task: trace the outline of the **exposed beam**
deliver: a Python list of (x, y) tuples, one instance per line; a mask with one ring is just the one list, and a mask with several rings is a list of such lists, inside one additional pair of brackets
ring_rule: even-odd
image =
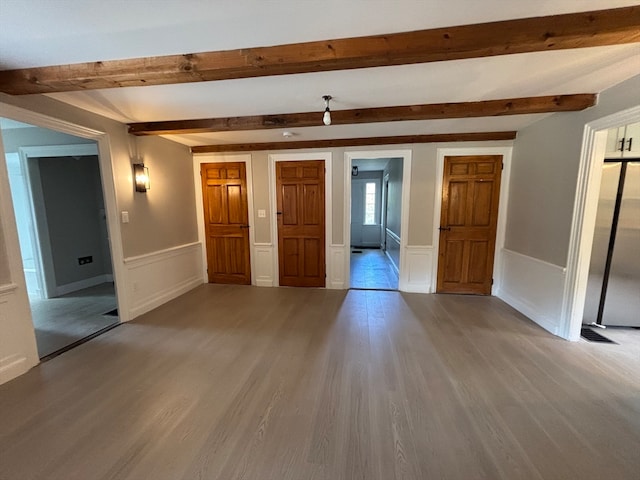
[[(401, 106), (331, 111), (332, 125), (339, 125), (421, 120), (482, 117), (573, 111), (582, 110), (594, 105), (597, 99), (597, 94), (577, 94), (569, 95), (543, 96), (471, 102), (447, 103)], [(139, 136), (148, 135), (189, 134), (214, 132), (256, 130), (322, 126), (322, 111), (273, 115), (263, 115), (206, 119), (150, 122), (146, 122), (129, 124), (129, 133)]]
[(417, 31), (243, 49), (84, 63), (12, 70), (0, 72), (0, 91), (11, 94), (46, 93), (122, 87), (157, 85), (327, 71), (420, 63), (532, 52), (632, 43), (640, 41), (640, 5), (622, 8), (449, 27)]
[(200, 153), (237, 152), (294, 149), (325, 148), (403, 144), (447, 142), (484, 141), (511, 140), (516, 138), (516, 131), (464, 133), (419, 135), (356, 138), (344, 139), (318, 140), (283, 142), (254, 143), (219, 145), (207, 145), (190, 147), (193, 154)]

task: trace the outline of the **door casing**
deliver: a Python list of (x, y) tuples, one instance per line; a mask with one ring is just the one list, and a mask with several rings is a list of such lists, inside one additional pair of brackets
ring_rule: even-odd
[(512, 146), (504, 147), (437, 148), (436, 173), (436, 183), (434, 191), (433, 244), (433, 255), (431, 293), (435, 293), (437, 286), (437, 281), (439, 250), (439, 230), (442, 206), (442, 193), (445, 156), (492, 155), (502, 155), (504, 167), (502, 172), (499, 199), (498, 221), (497, 225), (493, 272), (494, 283), (490, 295), (495, 295), (500, 290), (502, 278), (502, 251), (504, 244), (506, 225), (506, 215), (508, 200), (508, 193), (512, 154)]
[(402, 203), (400, 233), (400, 257), (398, 291), (406, 291), (409, 281), (405, 260), (408, 241), (409, 212), (410, 208), (412, 150), (406, 150), (349, 151), (344, 153), (344, 224), (343, 228), (344, 236), (344, 261), (343, 265), (345, 282), (345, 289), (350, 285), (350, 251), (351, 237), (350, 233), (351, 215), (351, 176), (352, 160), (359, 159), (402, 158), (403, 162), (402, 189)]
[(201, 164), (206, 163), (223, 163), (244, 162), (245, 166), (247, 186), (247, 190), (249, 229), (249, 237), (251, 280), (252, 285), (256, 285), (255, 274), (255, 233), (254, 228), (255, 220), (253, 204), (253, 186), (251, 162), (251, 154), (194, 154), (193, 159), (194, 180), (196, 201), (196, 212), (198, 232), (198, 241), (202, 247), (201, 252), (203, 278), (203, 283), (208, 283), (206, 241), (206, 234), (204, 216), (202, 184), (200, 174)]
[(270, 206), (269, 213), (271, 217), (271, 244), (273, 251), (272, 267), (273, 277), (273, 286), (279, 286), (279, 274), (278, 229), (277, 224), (276, 207), (277, 203), (276, 196), (276, 162), (314, 160), (324, 160), (325, 164), (325, 266), (326, 277), (325, 288), (330, 288), (331, 284), (331, 279), (334, 278), (334, 271), (331, 253), (333, 245), (332, 236), (332, 153), (324, 151), (316, 153), (304, 153), (270, 154), (268, 158), (269, 164), (269, 178)]

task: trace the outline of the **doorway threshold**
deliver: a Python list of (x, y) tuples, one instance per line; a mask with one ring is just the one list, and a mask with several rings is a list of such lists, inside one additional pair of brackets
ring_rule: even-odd
[(43, 363), (48, 361), (64, 353), (89, 341), (121, 325), (119, 321), (118, 322), (107, 326), (103, 328), (64, 347), (40, 358), (40, 362)]
[(377, 288), (373, 287), (369, 288), (361, 287), (350, 287), (349, 290), (370, 291), (385, 291), (396, 292), (400, 291), (398, 289), (386, 288)]

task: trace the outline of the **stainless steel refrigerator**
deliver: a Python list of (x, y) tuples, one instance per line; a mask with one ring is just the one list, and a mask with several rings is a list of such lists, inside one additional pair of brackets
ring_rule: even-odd
[(607, 326), (640, 326), (640, 159), (604, 159), (595, 231), (589, 273), (583, 323), (588, 324), (595, 323)]

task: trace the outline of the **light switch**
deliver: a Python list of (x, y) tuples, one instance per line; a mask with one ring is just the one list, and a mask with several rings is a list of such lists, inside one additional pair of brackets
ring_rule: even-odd
[(258, 209), (258, 217), (261, 218), (266, 218), (266, 210), (264, 209)]
[(129, 223), (129, 212), (127, 211), (122, 211), (121, 214), (121, 220), (123, 224)]

